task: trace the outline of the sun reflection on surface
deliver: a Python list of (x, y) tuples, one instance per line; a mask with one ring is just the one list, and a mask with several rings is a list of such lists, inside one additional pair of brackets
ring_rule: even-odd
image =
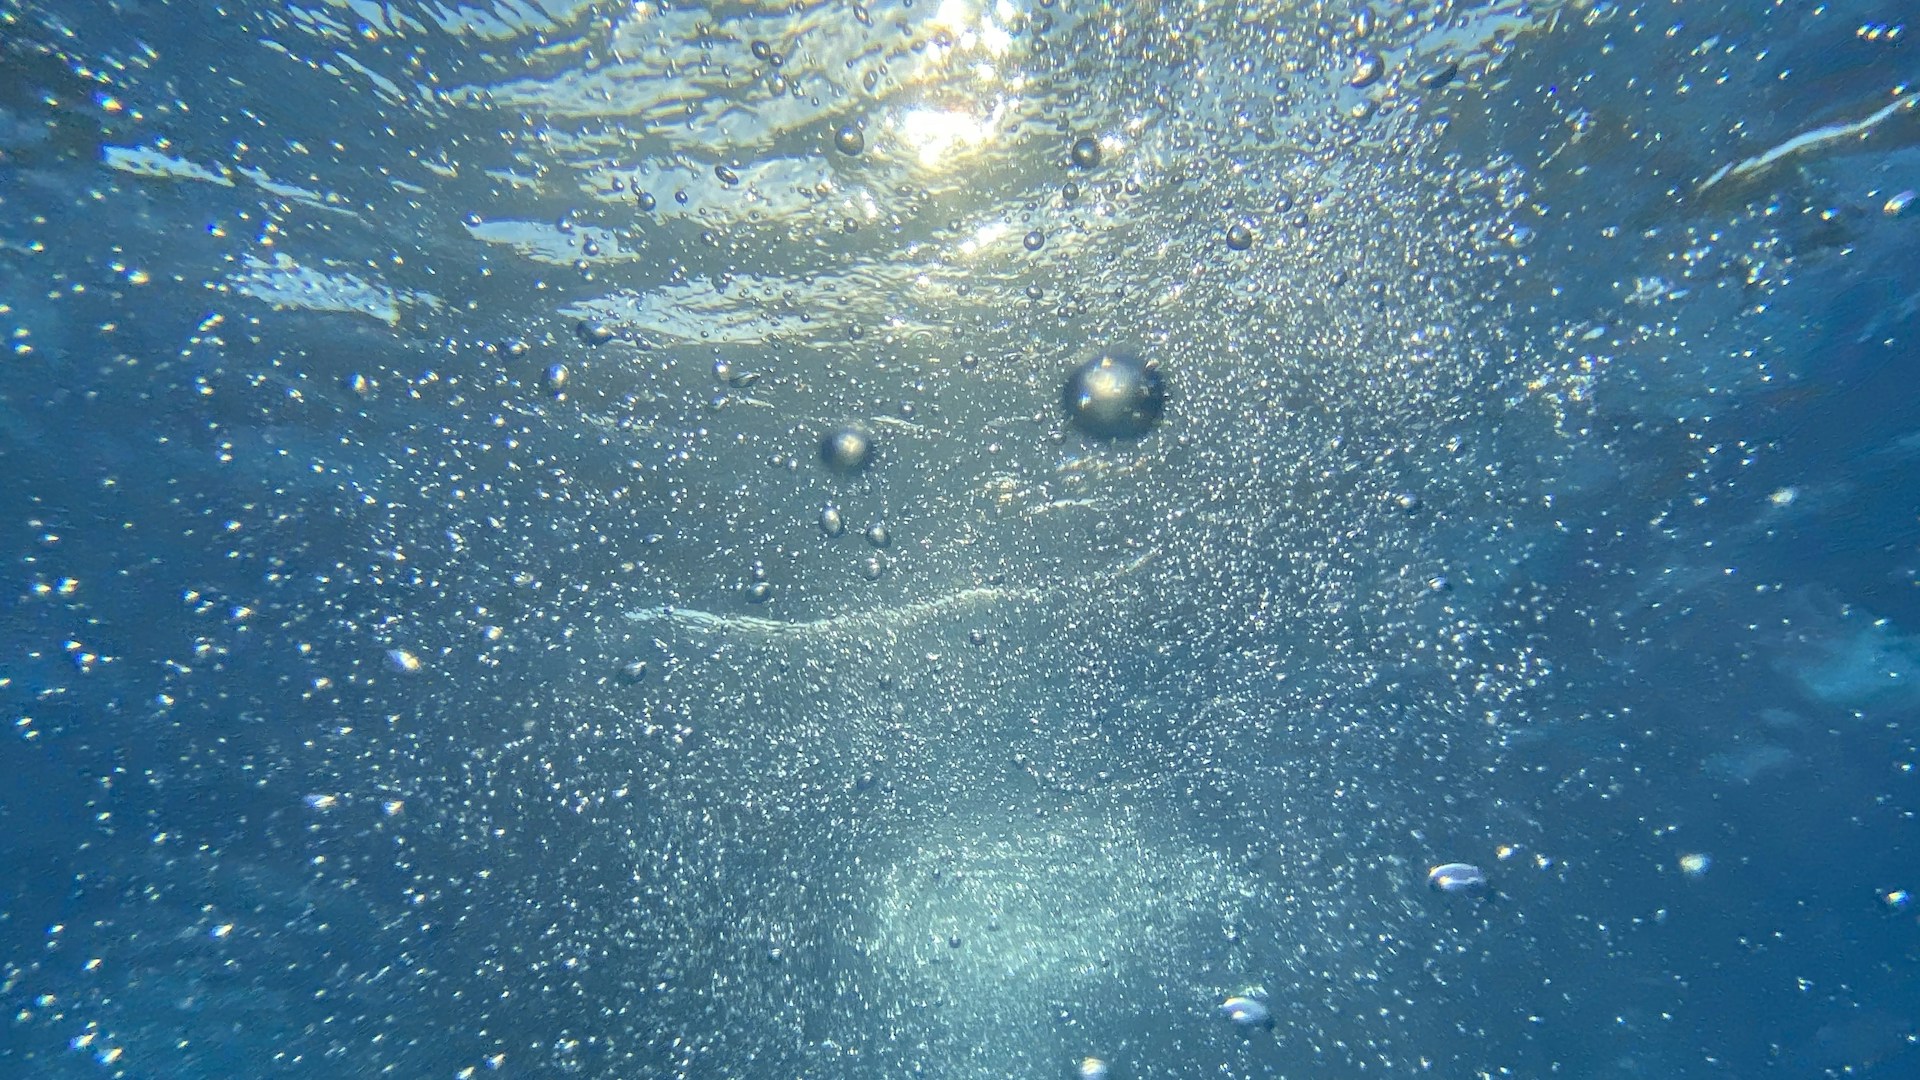
[(965, 110), (930, 107), (914, 108), (901, 115), (896, 126), (897, 139), (903, 147), (911, 151), (921, 168), (938, 169), (977, 152), (992, 142), (1002, 121), (1011, 110), (1010, 104), (1003, 102), (996, 105), (984, 117)]
[(982, 50), (995, 56), (1005, 55), (1012, 46), (1013, 36), (1007, 26), (1018, 15), (1018, 9), (1006, 0), (1000, 0), (987, 11), (973, 0), (943, 0), (931, 21), (931, 25), (951, 31), (954, 35), (953, 46), (958, 51)]
[(1012, 225), (1005, 221), (994, 220), (984, 223), (977, 228), (972, 236), (960, 243), (958, 252), (964, 256), (972, 256), (995, 247), (1000, 241), (1009, 237), (1014, 230)]
[(986, 149), (997, 139), (1019, 107), (1024, 79), (1003, 72), (1003, 61), (1014, 51), (1015, 31), (1011, 28), (1021, 16), (1020, 8), (1009, 0), (942, 0), (927, 25), (935, 31), (925, 62), (909, 82), (937, 88), (946, 102), (922, 104), (902, 111), (893, 124), (895, 139), (921, 169), (945, 169)]

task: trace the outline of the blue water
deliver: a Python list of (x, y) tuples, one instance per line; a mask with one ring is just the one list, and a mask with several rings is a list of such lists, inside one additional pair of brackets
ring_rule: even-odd
[[(1263, 5), (899, 2), (868, 5), (0, 3), (0, 506), (10, 575), (0, 633), (0, 1076), (1177, 1077), (1903, 1077), (1920, 1073), (1920, 869), (1914, 829), (1920, 798), (1920, 113), (1912, 17), (1895, 3)], [(1164, 376), (1165, 408), (1144, 436), (1111, 439), (1061, 409), (1070, 373), (1111, 350)], [(826, 467), (820, 438), (848, 424), (872, 438), (872, 461)], [(1435, 891), (1432, 867), (1477, 865), (1485, 888)]]

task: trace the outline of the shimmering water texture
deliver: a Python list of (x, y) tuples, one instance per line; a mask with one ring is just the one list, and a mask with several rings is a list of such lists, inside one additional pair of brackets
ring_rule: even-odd
[(796, 4), (0, 1), (0, 519), (8, 576), (0, 636), (0, 1076), (796, 1078), (1905, 1077), (1920, 1074), (1916, 709), (1920, 709), (1920, 115), (1912, 6), (1888, 0), (1353, 4), (936, 0)]

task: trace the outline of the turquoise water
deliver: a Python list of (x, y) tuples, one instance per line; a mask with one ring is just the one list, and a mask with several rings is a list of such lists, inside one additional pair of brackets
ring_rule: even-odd
[[(1916, 709), (1920, 711), (1920, 259), (1920, 67), (1900, 5), (802, 3), (784, 6), (550, 3), (0, 4), (0, 491), (10, 601), (0, 625), (1, 1074), (26, 1076), (1157, 1077), (1907, 1076), (1920, 1066)], [(1149, 372), (1161, 382), (1115, 414), (1070, 411)]]

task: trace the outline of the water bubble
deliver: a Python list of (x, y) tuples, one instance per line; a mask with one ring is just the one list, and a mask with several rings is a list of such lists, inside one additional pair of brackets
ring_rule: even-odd
[(1218, 1008), (1219, 1013), (1238, 1026), (1249, 1029), (1270, 1026), (1272, 1022), (1271, 1010), (1263, 1001), (1255, 997), (1240, 995), (1235, 995), (1227, 998)]
[(857, 424), (845, 424), (830, 431), (821, 439), (819, 456), (828, 469), (838, 473), (849, 474), (861, 471), (871, 463), (873, 455), (873, 439), (866, 428)]
[(556, 395), (563, 393), (570, 380), (570, 370), (564, 363), (555, 363), (547, 369), (544, 378), (545, 384), (548, 390)]
[(605, 324), (596, 320), (582, 320), (575, 327), (576, 336), (587, 346), (598, 346), (611, 340), (613, 336), (613, 330)]
[(1235, 222), (1226, 230), (1226, 244), (1231, 250), (1242, 251), (1248, 250), (1252, 246), (1255, 236), (1250, 226), (1244, 222)]
[(1131, 439), (1145, 436), (1161, 418), (1165, 402), (1164, 383), (1157, 366), (1128, 351), (1114, 349), (1100, 352), (1073, 371), (1063, 387), (1062, 402), (1069, 423), (1088, 435), (1102, 439)]
[(834, 146), (840, 152), (848, 156), (857, 156), (863, 152), (866, 144), (863, 132), (857, 125), (849, 123), (840, 127), (834, 134)]
[(1027, 232), (1023, 239), (1023, 244), (1027, 251), (1039, 251), (1045, 243), (1045, 236), (1043, 232), (1037, 229)]
[(634, 684), (644, 681), (649, 669), (648, 663), (642, 659), (626, 662), (620, 669), (621, 680), (629, 684)]
[(1442, 893), (1476, 895), (1484, 892), (1487, 886), (1487, 880), (1483, 871), (1475, 865), (1463, 863), (1446, 863), (1431, 868), (1427, 879), (1430, 887)]
[(1370, 86), (1379, 80), (1385, 71), (1385, 62), (1379, 55), (1371, 53), (1361, 53), (1355, 58), (1354, 66), (1348, 80), (1350, 87), (1363, 88)]
[(864, 535), (870, 546), (877, 549), (883, 549), (889, 546), (891, 541), (890, 531), (884, 521), (875, 521), (866, 528)]
[(766, 603), (773, 597), (773, 586), (767, 581), (756, 581), (749, 584), (744, 590), (745, 596), (749, 603), (758, 604)]
[(654, 195), (650, 192), (640, 192), (637, 201), (640, 209), (644, 211), (653, 211), (656, 207), (657, 201)]
[(1072, 165), (1084, 169), (1093, 169), (1100, 164), (1102, 156), (1101, 147), (1095, 139), (1089, 136), (1081, 136), (1071, 144), (1069, 155)]
[(1082, 1059), (1078, 1065), (1076, 1074), (1080, 1080), (1107, 1080), (1110, 1076), (1110, 1067), (1103, 1059), (1090, 1056)]
[(1450, 83), (1458, 73), (1458, 64), (1447, 60), (1422, 71), (1415, 81), (1420, 88), (1429, 90), (1438, 89)]
[(867, 581), (877, 581), (885, 574), (885, 564), (878, 555), (867, 558), (861, 565), (861, 574)]
[(823, 535), (828, 538), (837, 538), (845, 532), (845, 524), (843, 516), (838, 507), (832, 504), (827, 504), (822, 508), (819, 518), (819, 527)]
[(741, 179), (739, 175), (735, 170), (724, 164), (715, 165), (714, 173), (716, 177), (722, 184), (730, 187), (739, 184)]

